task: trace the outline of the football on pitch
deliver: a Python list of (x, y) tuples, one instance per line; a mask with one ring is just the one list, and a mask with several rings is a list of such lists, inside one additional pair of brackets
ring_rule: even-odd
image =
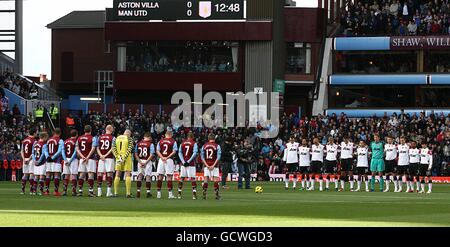
[(261, 186), (257, 186), (256, 188), (255, 186), (255, 193), (262, 193), (263, 192), (263, 188)]

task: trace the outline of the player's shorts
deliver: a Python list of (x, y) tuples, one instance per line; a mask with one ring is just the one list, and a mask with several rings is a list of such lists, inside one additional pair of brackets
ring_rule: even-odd
[(33, 160), (29, 160), (28, 164), (25, 164), (24, 162), (22, 169), (22, 173), (27, 174), (34, 173), (34, 162)]
[(181, 166), (180, 172), (180, 176), (183, 178), (196, 178), (196, 167), (194, 166)]
[(131, 172), (133, 169), (133, 163), (131, 157), (129, 157), (122, 163), (117, 163), (117, 160), (115, 164), (115, 169), (116, 171), (127, 172)]
[(316, 174), (321, 173), (322, 171), (322, 162), (320, 161), (312, 161), (311, 163), (310, 172)]
[(427, 176), (428, 166), (430, 165), (426, 164), (420, 164), (419, 167), (419, 176)]
[(115, 165), (114, 163), (114, 159), (110, 158), (108, 158), (104, 160), (99, 160), (98, 165), (98, 173), (107, 173), (114, 172)]
[(382, 159), (372, 159), (370, 165), (370, 171), (373, 172), (383, 172), (385, 168), (384, 160)]
[(96, 161), (92, 159), (89, 159), (86, 163), (82, 163), (82, 162), (83, 161), (79, 160), (78, 172), (80, 172), (87, 173), (85, 172), (92, 173), (96, 173), (97, 167)]
[(162, 159), (159, 159), (157, 169), (157, 173), (160, 175), (173, 175), (175, 170), (175, 167), (173, 159), (168, 159), (165, 164)]
[(385, 173), (395, 173), (397, 169), (396, 168), (396, 161), (394, 160), (385, 160)]
[(210, 178), (215, 177), (219, 177), (219, 168), (215, 167), (212, 171), (210, 170), (206, 167), (204, 169), (204, 177), (208, 177)]
[(355, 170), (356, 175), (365, 175), (369, 174), (369, 168), (367, 167), (356, 167)]
[(418, 176), (419, 174), (419, 163), (410, 163), (409, 168), (409, 175), (414, 176)]
[(153, 166), (152, 161), (149, 161), (143, 168), (139, 162), (138, 165), (138, 170), (139, 174), (141, 174), (145, 176), (152, 176), (153, 168)]
[(341, 171), (344, 172), (348, 172), (352, 171), (353, 163), (353, 159), (349, 158), (347, 159), (341, 159)]
[(286, 165), (288, 172), (289, 173), (293, 173), (298, 172), (298, 168), (299, 164), (297, 163), (287, 163)]
[(400, 175), (409, 175), (409, 165), (407, 165), (399, 166), (401, 165), (397, 166), (397, 173)]
[(63, 167), (63, 175), (77, 175), (78, 173), (78, 167), (79, 167), (78, 163), (79, 163), (78, 159), (74, 159), (70, 164), (64, 164)]
[(61, 163), (57, 162), (47, 162), (46, 165), (46, 172), (59, 173), (62, 171), (62, 167)]
[(299, 172), (302, 174), (309, 174), (310, 172), (310, 166), (300, 166), (299, 168)]
[(324, 173), (331, 174), (336, 172), (337, 166), (337, 162), (336, 160), (332, 161), (326, 160), (324, 162)]
[(44, 164), (40, 166), (34, 166), (34, 175), (37, 176), (45, 176), (46, 174), (46, 164)]

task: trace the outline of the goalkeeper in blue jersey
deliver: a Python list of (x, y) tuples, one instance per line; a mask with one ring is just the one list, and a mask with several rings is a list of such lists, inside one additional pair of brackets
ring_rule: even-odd
[(380, 188), (382, 192), (383, 190), (384, 183), (383, 178), (383, 173), (385, 168), (384, 159), (384, 143), (380, 140), (380, 136), (377, 134), (374, 135), (374, 141), (370, 143), (371, 154), (372, 152), (372, 157), (370, 165), (370, 169), (372, 177), (371, 180), (371, 191), (372, 193), (375, 189), (375, 176), (378, 174), (380, 178)]

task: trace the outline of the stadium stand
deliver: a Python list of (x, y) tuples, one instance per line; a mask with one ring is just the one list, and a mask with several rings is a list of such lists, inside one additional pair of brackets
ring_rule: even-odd
[(450, 5), (449, 1), (445, 0), (427, 1), (429, 0), (411, 0), (407, 1), (391, 0), (365, 0), (360, 1), (356, 4), (352, 1), (349, 2), (345, 9), (341, 14), (340, 19), (341, 28), (340, 33), (345, 36), (362, 36), (395, 35), (399, 36), (412, 35), (440, 35), (449, 33), (450, 25)]

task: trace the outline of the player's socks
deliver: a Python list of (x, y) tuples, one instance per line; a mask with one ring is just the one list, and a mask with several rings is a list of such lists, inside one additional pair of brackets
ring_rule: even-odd
[(173, 182), (172, 181), (168, 181), (167, 183), (167, 187), (169, 192), (173, 190)]
[(421, 185), (421, 191), (425, 191), (425, 182), (422, 182)]
[(163, 181), (159, 180), (157, 182), (157, 191), (160, 191), (162, 187), (162, 182)]
[(360, 180), (358, 180), (357, 183), (357, 190), (359, 191), (361, 188), (362, 181)]
[(141, 192), (142, 183), (143, 182), (138, 180), (136, 183), (137, 191), (137, 192)]
[(319, 178), (319, 190), (322, 191), (323, 189), (323, 179), (321, 175)]
[(207, 191), (208, 187), (208, 182), (204, 182), (203, 185), (203, 191)]
[(311, 187), (310, 185), (311, 190), (314, 190), (315, 184), (315, 178), (312, 177), (310, 183)]
[(43, 193), (44, 187), (44, 180), (40, 179), (39, 182), (39, 190), (42, 194)]
[(114, 194), (115, 194), (117, 195), (119, 191), (120, 179), (119, 175), (118, 177), (117, 175), (114, 180)]
[(101, 188), (102, 187), (103, 177), (104, 176), (97, 176), (97, 187)]
[(365, 190), (368, 191), (369, 189), (369, 182), (366, 178), (365, 180)]
[(409, 186), (411, 191), (415, 190), (414, 189), (414, 181), (413, 183), (412, 178), (409, 182)]
[(150, 193), (151, 189), (151, 182), (147, 181), (146, 183), (146, 187), (147, 193)]
[(72, 193), (76, 193), (77, 181), (76, 179), (73, 179), (71, 180), (72, 184)]
[(390, 176), (385, 176), (385, 187), (387, 191), (388, 191), (390, 187), (390, 183), (391, 179)]
[(383, 176), (380, 176), (380, 183), (379, 181), (380, 186), (380, 190), (383, 191), (384, 189), (384, 180)]
[(93, 193), (94, 179), (92, 178), (88, 178), (89, 192), (92, 193)]
[(375, 176), (372, 176), (371, 179), (371, 187), (370, 185), (371, 190), (374, 190), (375, 188)]
[(107, 176), (106, 178), (107, 182), (107, 185), (110, 189), (112, 186), (113, 180), (112, 176)]
[(217, 195), (219, 191), (219, 182), (214, 182), (214, 190), (216, 193)]
[(431, 193), (433, 185), (432, 182), (431, 177), (428, 182), (428, 193)]
[(306, 187), (309, 188), (310, 186), (310, 180), (307, 176), (306, 185)]
[(297, 182), (297, 177), (298, 176), (294, 175), (293, 182), (293, 188), (296, 188)]
[(66, 192), (67, 192), (68, 185), (69, 183), (69, 179), (67, 178), (66, 177), (63, 181), (63, 191)]
[(126, 192), (127, 196), (131, 195), (131, 176), (127, 176), (125, 180), (126, 190)]
[(36, 177), (33, 181), (33, 192), (36, 193), (37, 192), (37, 188), (39, 179), (37, 178)]
[(417, 191), (419, 191), (421, 187), (421, 183), (419, 179), (417, 179), (416, 184)]
[(45, 191), (48, 192), (49, 190), (50, 181), (51, 181), (50, 177), (47, 178), (46, 176), (45, 183)]
[(55, 191), (55, 192), (59, 192), (59, 187), (60, 181), (59, 177), (55, 177), (54, 181)]
[(304, 190), (305, 186), (305, 181), (306, 183), (305, 179), (302, 179), (301, 182), (301, 186)]
[(27, 181), (27, 179), (26, 178), (22, 178), (22, 184), (21, 189), (22, 193), (25, 193), (25, 189)]
[(178, 184), (178, 192), (181, 193), (183, 186), (183, 181), (180, 180)]
[(285, 182), (285, 188), (288, 188), (289, 186), (289, 174), (287, 173), (286, 172), (284, 180)]
[(193, 192), (195, 189), (195, 192), (197, 188), (197, 184), (196, 181), (192, 181), (191, 185), (192, 187)]
[(78, 187), (80, 192), (82, 192), (84, 183), (84, 179), (80, 178), (78, 181)]
[(341, 188), (343, 191), (345, 187), (345, 181), (344, 180), (340, 180)]
[(334, 178), (335, 189), (338, 189), (339, 181), (336, 175)]
[(354, 188), (354, 181), (352, 178), (350, 181), (350, 190), (353, 190)]
[(326, 188), (327, 189), (329, 189), (330, 181), (330, 177), (328, 174), (325, 180)]
[(216, 197), (216, 200), (220, 200), (219, 189), (220, 191), (219, 182), (214, 182), (214, 189)]

